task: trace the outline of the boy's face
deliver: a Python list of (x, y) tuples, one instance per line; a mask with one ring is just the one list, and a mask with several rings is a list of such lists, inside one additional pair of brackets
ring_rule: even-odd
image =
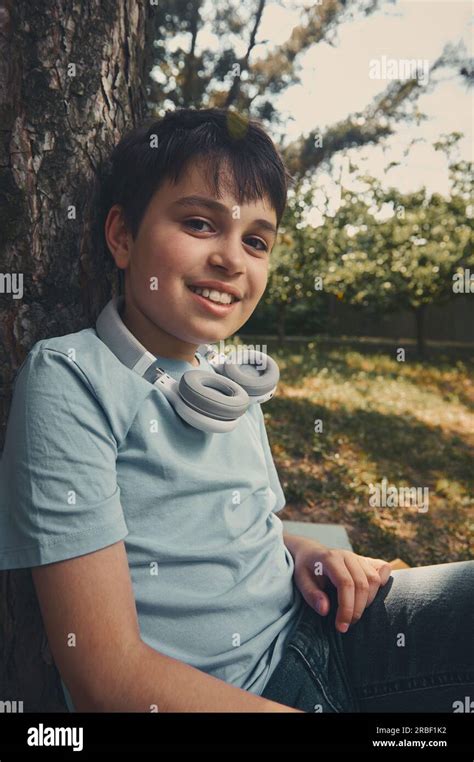
[[(125, 305), (121, 320), (152, 354), (187, 360), (197, 366), (194, 353), (200, 344), (222, 340), (235, 333), (253, 313), (266, 288), (270, 253), (275, 241), (276, 215), (268, 200), (238, 206), (236, 200), (226, 188), (218, 199), (211, 195), (198, 164), (194, 164), (175, 186), (168, 179), (153, 196), (146, 210), (135, 241), (125, 227), (120, 208), (116, 206), (110, 210), (105, 225), (106, 240), (118, 267), (125, 270)], [(229, 306), (220, 306), (192, 292), (188, 285), (208, 280), (233, 287), (242, 298)], [(191, 196), (199, 196), (226, 207), (218, 210), (196, 202), (184, 204), (182, 200)]]

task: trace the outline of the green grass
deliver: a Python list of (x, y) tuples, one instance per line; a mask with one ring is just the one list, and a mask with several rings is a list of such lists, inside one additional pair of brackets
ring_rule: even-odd
[[(263, 409), (274, 458), (287, 499), (287, 507), (278, 515), (283, 519), (344, 524), (356, 553), (389, 560), (399, 556), (411, 566), (471, 559), (473, 554), (474, 460), (474, 366), (472, 359), (442, 356), (422, 363), (412, 359), (397, 363), (394, 352), (356, 350), (350, 346), (324, 345), (315, 340), (279, 346), (267, 341), (268, 352), (279, 364), (281, 376), (277, 394)], [(384, 477), (397, 487), (429, 487), (429, 510), (424, 514), (413, 507), (370, 507), (369, 502), (369, 484), (380, 483)], [(314, 419), (322, 419), (323, 433), (314, 432)], [(252, 337), (244, 336), (242, 342), (251, 345)]]

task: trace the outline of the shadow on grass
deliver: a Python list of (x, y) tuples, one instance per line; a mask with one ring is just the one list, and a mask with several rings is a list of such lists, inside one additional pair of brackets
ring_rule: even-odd
[[(282, 444), (290, 457), (298, 457), (316, 455), (316, 459), (339, 451), (341, 434), (375, 463), (379, 474), (393, 480), (405, 479), (414, 484), (430, 486), (436, 479), (443, 478), (459, 482), (468, 490), (473, 488), (472, 450), (460, 436), (446, 434), (438, 425), (429, 426), (410, 416), (403, 416), (362, 409), (348, 411), (343, 408), (335, 410), (300, 399), (288, 399), (275, 397), (272, 402), (272, 428), (275, 440)], [(314, 433), (314, 419), (321, 419), (323, 423), (323, 433)]]
[[(347, 354), (351, 351), (362, 356), (379, 357), (383, 360), (390, 359), (396, 361), (396, 352), (388, 347), (376, 350), (373, 346), (367, 347), (353, 346), (345, 344), (338, 347), (334, 345), (318, 345), (318, 340), (314, 339), (315, 349), (308, 349), (306, 342), (293, 342), (282, 347), (275, 343), (269, 342), (267, 346), (268, 353), (278, 362), (284, 365), (284, 376), (285, 382), (296, 388), (303, 388), (307, 378), (312, 379), (318, 371), (327, 368), (331, 373), (335, 373), (344, 381), (350, 381), (360, 372), (350, 364)], [(387, 368), (362, 371), (368, 381), (377, 379), (381, 377), (395, 381), (401, 378), (417, 387), (431, 391), (435, 388), (441, 399), (450, 402), (453, 396), (469, 410), (474, 411), (474, 399), (461, 388), (442, 377), (434, 378), (429, 374), (430, 367), (438, 372), (452, 370), (459, 359), (466, 365), (467, 373), (474, 377), (474, 362), (472, 356), (465, 351), (453, 350), (451, 354), (434, 352), (422, 361), (414, 355), (407, 353), (406, 360), (413, 367), (419, 368), (419, 374), (415, 376), (405, 374), (399, 371), (397, 366), (392, 370)], [(400, 370), (404, 365), (400, 363)]]
[[(289, 506), (282, 513), (282, 518), (346, 524), (356, 552), (386, 558), (399, 556), (412, 565), (469, 559), (466, 512), (458, 496), (449, 496), (450, 483), (455, 482), (469, 494), (473, 492), (472, 465), (472, 450), (460, 437), (448, 435), (437, 425), (429, 426), (410, 416), (400, 416), (362, 409), (351, 411), (341, 408), (333, 410), (302, 399), (273, 399), (268, 429), (271, 442), (284, 449), (284, 454), (275, 458)], [(368, 503), (367, 469), (373, 476), (369, 480), (379, 482), (385, 477), (391, 484), (425, 487), (433, 494), (440, 479), (449, 492), (440, 496), (449, 504), (442, 512), (430, 510), (424, 515), (412, 509), (385, 510), (391, 516), (383, 527)], [(314, 433), (314, 419), (323, 420), (323, 433)], [(353, 462), (354, 450), (361, 453), (366, 462), (359, 465)], [(349, 468), (345, 463), (346, 448), (352, 459)], [(447, 539), (451, 533), (454, 539), (450, 549)], [(403, 533), (411, 535), (408, 540), (403, 538)]]

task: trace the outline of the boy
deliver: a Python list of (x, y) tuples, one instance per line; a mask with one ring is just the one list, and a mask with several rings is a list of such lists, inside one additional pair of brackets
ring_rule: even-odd
[[(69, 709), (81, 711), (298, 711), (261, 696), (307, 603), (325, 616), (330, 602), (311, 571), (319, 550), (324, 558), (325, 546), (284, 534), (277, 513), (284, 507), (285, 499), (272, 458), (260, 404), (251, 405), (232, 432), (208, 434), (183, 422), (156, 386), (125, 367), (93, 328), (36, 343), (17, 374), (0, 474), (0, 569), (31, 567), (52, 654), (61, 674)], [(106, 193), (105, 240), (118, 268), (125, 274), (121, 321), (175, 380), (194, 367), (213, 371), (196, 347), (230, 337), (248, 320), (265, 291), (270, 255), (285, 206), (288, 175), (270, 138), (256, 122), (243, 123), (222, 109), (180, 110), (130, 132), (114, 150)], [(359, 616), (391, 573), (387, 563), (346, 553), (352, 562), (338, 572), (331, 556), (325, 570), (335, 584), (342, 580), (336, 626), (343, 633)], [(223, 291), (236, 297), (230, 306), (215, 304)], [(198, 285), (211, 290), (199, 296), (192, 292)], [(294, 556), (305, 559), (295, 570)]]

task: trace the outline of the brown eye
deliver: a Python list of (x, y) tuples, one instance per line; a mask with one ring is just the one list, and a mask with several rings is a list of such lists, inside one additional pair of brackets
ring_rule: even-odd
[[(268, 249), (267, 245), (260, 239), (253, 237), (246, 239), (256, 241), (264, 246), (263, 247), (262, 249), (258, 249), (256, 250), (263, 251), (267, 251)], [(251, 247), (255, 248), (257, 247), (253, 246)]]
[(194, 224), (209, 225), (209, 223), (204, 220), (197, 218), (192, 218), (194, 219), (187, 220), (183, 223), (186, 225), (190, 227), (198, 232), (207, 232), (202, 230), (193, 227)]

